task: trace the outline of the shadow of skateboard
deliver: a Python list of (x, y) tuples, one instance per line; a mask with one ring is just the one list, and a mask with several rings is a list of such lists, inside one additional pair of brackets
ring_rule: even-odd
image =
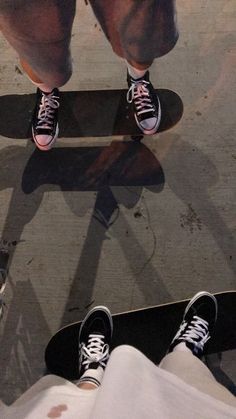
[[(112, 349), (117, 346), (123, 344), (127, 344), (133, 346), (142, 352), (157, 365), (166, 353), (170, 344), (178, 329), (182, 320), (185, 309), (190, 300), (184, 300), (127, 312), (113, 315), (114, 329), (112, 343)], [(78, 379), (78, 337), (81, 322), (75, 322), (59, 330), (50, 340), (45, 351), (45, 360), (47, 368), (50, 373), (58, 375), (70, 380), (74, 380)], [(206, 347), (206, 354), (221, 352), (236, 348), (236, 291), (229, 291), (215, 294), (218, 304), (218, 317), (214, 332)]]
[[(59, 137), (75, 138), (82, 137), (101, 137), (110, 136), (129, 135), (136, 139), (141, 139), (143, 135), (137, 126), (129, 104), (127, 103), (126, 98), (127, 90), (97, 90), (95, 91), (81, 91), (61, 92), (61, 104), (59, 114), (59, 120), (60, 130)], [(0, 135), (10, 138), (21, 139), (26, 139), (31, 138), (31, 121), (35, 103), (35, 94), (29, 94), (27, 95), (8, 95), (0, 97), (1, 118), (0, 123)], [(156, 90), (160, 100), (162, 113), (161, 123), (157, 132), (162, 132), (174, 126), (181, 119), (183, 112), (183, 104), (181, 99), (175, 92), (165, 89)]]

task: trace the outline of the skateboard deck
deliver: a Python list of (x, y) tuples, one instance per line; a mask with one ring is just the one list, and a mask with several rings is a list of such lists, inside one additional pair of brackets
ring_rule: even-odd
[[(131, 109), (126, 100), (127, 90), (122, 90), (71, 91), (65, 92), (61, 92), (61, 104), (59, 112), (59, 122), (60, 128), (59, 137), (100, 137), (117, 135), (130, 135), (133, 137), (142, 137), (142, 133), (137, 126), (133, 115)], [(32, 115), (35, 105), (35, 94), (28, 94), (26, 95), (8, 95), (0, 97), (1, 118), (0, 123), (0, 135), (10, 138), (25, 139), (31, 138), (31, 123)], [(162, 115), (159, 132), (164, 131), (172, 127), (181, 119), (183, 112), (183, 104), (180, 98), (176, 93), (166, 89), (156, 89), (161, 105)]]
[[(112, 342), (112, 349), (117, 346), (123, 344), (127, 344), (133, 346), (142, 352), (157, 365), (166, 353), (169, 346), (178, 329), (183, 317), (184, 311), (190, 300), (180, 301), (146, 308), (113, 315), (114, 328)], [(49, 372), (63, 377), (69, 380), (74, 380), (78, 379), (78, 337), (81, 322), (77, 322), (69, 325), (58, 331), (50, 340), (45, 351), (45, 361)], [(214, 294), (218, 302), (218, 317), (214, 333), (209, 341), (206, 348), (206, 353), (217, 353), (236, 348), (236, 291), (231, 291)]]

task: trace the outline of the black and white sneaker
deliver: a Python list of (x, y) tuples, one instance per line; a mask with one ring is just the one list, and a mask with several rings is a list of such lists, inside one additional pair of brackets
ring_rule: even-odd
[(171, 344), (168, 352), (171, 352), (176, 346), (182, 342), (184, 342), (188, 348), (192, 351), (192, 353), (198, 357), (202, 356), (205, 344), (210, 338), (216, 322), (218, 307), (216, 298), (208, 292), (203, 291), (196, 294), (190, 301), (185, 310), (183, 320), (178, 331)]
[(159, 99), (149, 79), (149, 71), (147, 71), (143, 77), (139, 79), (133, 79), (128, 72), (127, 79), (129, 89), (127, 93), (127, 102), (131, 104), (132, 103), (135, 119), (138, 126), (143, 133), (149, 135), (156, 133), (160, 124), (161, 118), (161, 108)]
[(41, 150), (46, 151), (51, 149), (57, 138), (59, 130), (58, 125), (58, 109), (60, 105), (60, 101), (59, 90), (55, 88), (51, 93), (45, 93), (38, 89), (37, 90), (37, 94), (36, 105), (33, 117), (32, 124), (32, 131), (33, 139), (37, 147)]
[(97, 386), (101, 385), (97, 375), (92, 373), (92, 370), (96, 370), (100, 367), (104, 370), (109, 359), (109, 351), (111, 339), (112, 338), (113, 326), (112, 317), (110, 311), (105, 306), (97, 306), (90, 310), (83, 321), (81, 325), (79, 336), (79, 383), (82, 383), (83, 381), (90, 382)]

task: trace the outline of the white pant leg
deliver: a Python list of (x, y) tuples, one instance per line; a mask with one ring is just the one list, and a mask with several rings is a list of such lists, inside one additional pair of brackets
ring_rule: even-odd
[(172, 373), (180, 378), (185, 382), (195, 388), (217, 399), (235, 407), (236, 405), (236, 399), (231, 392), (227, 390), (224, 386), (217, 382), (213, 375), (203, 362), (202, 362), (195, 356), (191, 352), (187, 351), (174, 351), (164, 357), (159, 366), (159, 367)]

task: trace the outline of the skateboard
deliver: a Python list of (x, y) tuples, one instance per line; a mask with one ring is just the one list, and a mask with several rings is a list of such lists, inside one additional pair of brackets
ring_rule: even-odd
[[(190, 300), (180, 301), (112, 315), (114, 327), (112, 342), (112, 349), (121, 344), (127, 344), (133, 346), (142, 352), (157, 365), (166, 353), (171, 342), (177, 331), (182, 320), (185, 309)], [(47, 368), (50, 373), (58, 375), (70, 380), (74, 380), (78, 379), (78, 337), (81, 322), (75, 322), (61, 329), (52, 337), (47, 346), (45, 352), (45, 360)], [(236, 348), (236, 290), (214, 294), (218, 302), (218, 319), (212, 337), (207, 344), (206, 349), (206, 354), (222, 352)]]
[[(129, 135), (134, 139), (140, 139), (144, 136), (137, 126), (129, 104), (127, 103), (126, 98), (127, 90), (122, 90), (71, 91), (61, 93), (61, 103), (59, 115), (60, 132), (59, 137), (70, 138), (77, 137), (103, 137), (117, 135)], [(26, 139), (31, 138), (31, 123), (32, 115), (35, 105), (35, 94), (29, 94), (27, 95), (8, 95), (0, 97), (1, 118), (0, 123), (0, 135), (10, 138), (21, 139)], [(164, 131), (172, 127), (181, 119), (183, 112), (183, 104), (180, 98), (175, 92), (165, 89), (156, 90), (160, 100), (162, 112), (161, 121), (158, 132)]]

